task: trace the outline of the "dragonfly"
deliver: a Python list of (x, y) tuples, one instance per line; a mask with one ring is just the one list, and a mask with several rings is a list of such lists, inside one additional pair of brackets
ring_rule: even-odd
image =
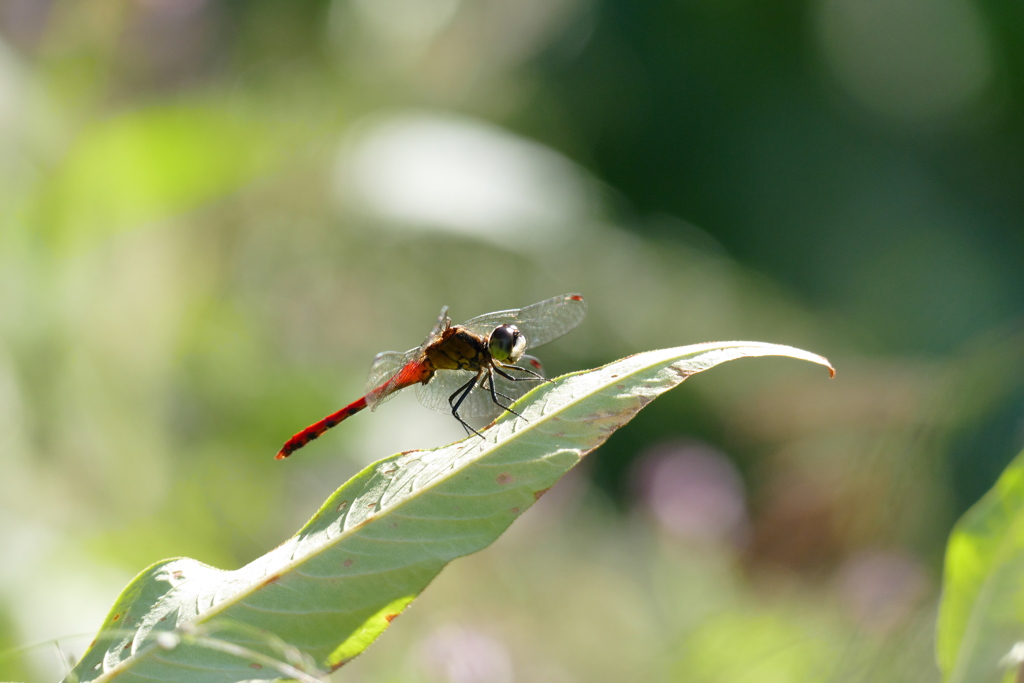
[(293, 435), (278, 452), (276, 459), (283, 459), (343, 421), (368, 407), (373, 410), (405, 388), (416, 386), (419, 401), (428, 408), (449, 413), (471, 434), (483, 437), (465, 418), (492, 418), (505, 411), (520, 416), (510, 405), (538, 382), (546, 381), (540, 361), (526, 352), (561, 337), (579, 325), (586, 312), (586, 302), (580, 294), (571, 293), (544, 300), (522, 308), (493, 312), (473, 318), (459, 325), (453, 325), (446, 306), (442, 308), (436, 324), (421, 345), (404, 353), (391, 351), (378, 354), (371, 365), (364, 396)]

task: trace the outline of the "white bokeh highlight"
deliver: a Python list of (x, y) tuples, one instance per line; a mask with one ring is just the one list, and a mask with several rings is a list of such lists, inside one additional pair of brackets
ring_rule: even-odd
[(507, 248), (529, 251), (564, 239), (590, 217), (590, 192), (579, 170), (564, 157), (543, 146), (510, 133), (494, 125), (461, 116), (409, 112), (358, 125), (355, 134), (343, 144), (336, 166), (336, 193), (343, 210), (355, 211), (392, 227), (453, 233), (493, 242)]

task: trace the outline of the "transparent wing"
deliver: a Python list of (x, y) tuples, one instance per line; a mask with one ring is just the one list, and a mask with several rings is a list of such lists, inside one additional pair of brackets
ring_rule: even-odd
[[(468, 382), (476, 377), (476, 372), (460, 370), (438, 370), (428, 384), (417, 386), (417, 397), (424, 406), (436, 411), (450, 413), (452, 409), (448, 399)], [(508, 406), (538, 384), (541, 380), (528, 373), (509, 367), (505, 367), (501, 369), (511, 376), (522, 379), (510, 380), (497, 374), (494, 375), (495, 390), (501, 403)], [(504, 409), (493, 402), (485, 376), (482, 381), (471, 392), (459, 407), (459, 414), (464, 418), (494, 418)], [(538, 374), (543, 374), (543, 369), (538, 360), (525, 355), (519, 364)]]
[(365, 394), (369, 407), (373, 410), (396, 394), (398, 390), (390, 390), (385, 385), (396, 377), (400, 371), (410, 362), (419, 357), (422, 350), (418, 347), (403, 353), (391, 351), (379, 353), (372, 362), (365, 388)]
[(526, 336), (528, 345), (531, 349), (551, 341), (567, 333), (580, 324), (586, 314), (586, 303), (580, 294), (566, 294), (542, 301), (523, 308), (490, 313), (473, 318), (460, 326), (480, 336), (487, 337), (495, 327), (505, 324), (515, 324)]

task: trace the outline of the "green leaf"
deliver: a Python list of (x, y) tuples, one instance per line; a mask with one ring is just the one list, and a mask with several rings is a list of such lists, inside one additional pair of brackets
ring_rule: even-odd
[(1003, 473), (993, 488), (958, 521), (948, 542), (937, 636), (937, 657), (947, 683), (980, 683), (1018, 680), (1016, 672), (1022, 662), (1020, 642), (1024, 641), (1024, 453), (1020, 453)]
[(334, 493), (295, 537), (241, 569), (226, 572), (183, 557), (156, 563), (133, 580), (113, 606), (96, 640), (67, 680), (74, 681), (225, 681), (293, 677), (301, 670), (315, 676), (338, 667), (364, 650), (451, 560), (486, 547), (571, 468), (656, 397), (696, 373), (735, 358), (771, 355), (789, 356), (829, 366), (824, 358), (795, 348), (754, 342), (723, 342), (647, 352), (589, 371), (566, 375), (533, 390), (516, 404), (524, 419), (506, 413), (483, 433), (436, 450), (401, 453), (371, 464)]

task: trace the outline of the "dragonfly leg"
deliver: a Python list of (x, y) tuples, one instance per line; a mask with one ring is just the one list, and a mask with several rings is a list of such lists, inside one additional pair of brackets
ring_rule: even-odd
[(452, 409), (452, 415), (457, 419), (467, 432), (467, 434), (472, 433), (484, 438), (480, 432), (470, 426), (458, 413), (458, 409), (468, 396), (470, 392), (474, 389), (476, 384), (479, 379), (479, 374), (460, 387), (449, 397), (448, 402)]
[(491, 396), (493, 402), (505, 410), (521, 418), (523, 417), (521, 414), (514, 410), (509, 406), (502, 403), (498, 400), (498, 396), (500, 396), (511, 402), (512, 398), (496, 391), (494, 381), (493, 372), (488, 372), (487, 376), (488, 382), (488, 386)]
[[(501, 376), (512, 381), (543, 381), (552, 382), (552, 380), (541, 375), (529, 369), (513, 365), (507, 365), (499, 367), (495, 365), (493, 370)], [(502, 368), (514, 369), (531, 375), (530, 377), (517, 377), (504, 372)]]

